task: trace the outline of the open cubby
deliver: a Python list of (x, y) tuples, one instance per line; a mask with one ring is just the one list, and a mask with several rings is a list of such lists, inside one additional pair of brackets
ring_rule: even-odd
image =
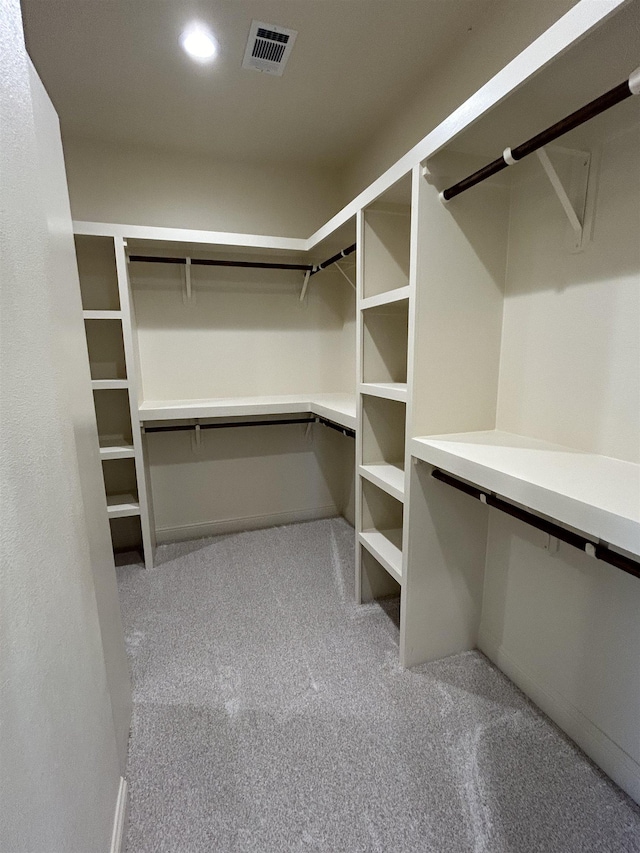
[(366, 383), (407, 383), (408, 306), (409, 308), (409, 299), (404, 300), (363, 311), (363, 374), (362, 381)]
[(110, 237), (76, 235), (75, 240), (77, 265), (79, 274), (83, 310), (120, 310), (120, 305), (114, 247), (114, 240)]
[(130, 458), (126, 459), (103, 460), (103, 473), (106, 493), (108, 498), (119, 495), (130, 495), (135, 497), (137, 494), (137, 485), (134, 459)]
[(360, 542), (376, 559), (396, 581), (401, 582), (402, 576), (402, 550), (403, 504), (388, 493), (364, 478), (361, 482), (362, 491), (361, 510), (361, 531), (359, 535)]
[(117, 389), (94, 391), (94, 400), (99, 438), (100, 447), (104, 448), (116, 446), (128, 446), (132, 444), (132, 429), (128, 395), (127, 390)]
[(407, 286), (409, 282), (410, 206), (401, 204), (381, 204), (368, 208), (364, 213), (364, 244), (363, 248), (364, 290), (364, 298)]
[[(130, 554), (135, 551), (141, 556), (143, 549), (142, 543), (141, 520), (139, 516), (125, 516), (110, 519), (110, 526), (112, 543), (117, 565), (121, 562), (121, 559), (124, 554)], [(125, 564), (132, 561), (126, 560)]]
[(362, 531), (369, 531), (374, 530), (381, 533), (399, 549), (401, 549), (403, 510), (402, 503), (398, 501), (371, 483), (364, 481), (362, 485)]
[(362, 398), (362, 464), (386, 463), (404, 469), (405, 444), (405, 427), (406, 407), (403, 403), (367, 395)]
[(400, 596), (401, 590), (401, 585), (368, 549), (365, 545), (360, 545), (361, 573), (361, 596), (363, 603), (379, 599), (392, 598)]
[(85, 326), (91, 375), (91, 379), (127, 379), (125, 355), (121, 321), (117, 319), (86, 319)]

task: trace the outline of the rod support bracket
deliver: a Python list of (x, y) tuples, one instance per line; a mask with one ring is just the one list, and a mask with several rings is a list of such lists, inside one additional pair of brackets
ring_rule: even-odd
[(299, 299), (300, 302), (303, 302), (307, 293), (311, 272), (312, 271), (308, 269), (305, 274), (301, 291)]
[[(559, 153), (575, 156), (574, 169), (581, 169), (581, 173), (577, 177), (576, 184), (581, 183), (574, 194), (577, 200), (575, 206), (568, 194), (550, 158), (544, 145), (535, 152), (561, 204), (573, 231), (573, 251), (579, 251), (584, 247), (585, 235), (589, 229), (585, 228), (586, 222), (587, 192), (588, 194), (591, 154), (586, 152), (557, 147)], [(572, 174), (576, 179), (576, 171)]]

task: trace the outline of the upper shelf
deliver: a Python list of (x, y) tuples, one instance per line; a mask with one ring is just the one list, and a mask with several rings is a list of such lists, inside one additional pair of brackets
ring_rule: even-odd
[(415, 438), (411, 440), (410, 447), (413, 456), (467, 480), (489, 491), (516, 502), (634, 554), (640, 554), (640, 465), (585, 452), (527, 437), (496, 430)]
[(355, 395), (343, 393), (303, 395), (282, 395), (258, 397), (220, 398), (189, 400), (148, 401), (142, 403), (139, 408), (140, 421), (174, 420), (200, 418), (245, 417), (261, 415), (300, 414), (310, 413), (323, 417), (349, 429), (356, 429), (356, 406)]

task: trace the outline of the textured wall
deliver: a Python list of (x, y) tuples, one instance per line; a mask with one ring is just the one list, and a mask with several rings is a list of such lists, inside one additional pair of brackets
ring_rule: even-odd
[[(2, 420), (0, 435), (0, 471), (2, 518), (0, 529), (0, 661), (1, 667), (0, 814), (0, 849), (4, 851), (106, 851), (109, 845), (120, 775), (118, 755), (87, 528), (83, 491), (78, 469), (76, 432), (87, 428), (87, 422), (72, 419), (67, 384), (60, 366), (62, 339), (67, 337), (67, 301), (61, 295), (73, 282), (64, 266), (52, 262), (54, 246), (69, 227), (68, 217), (48, 204), (53, 183), (43, 187), (39, 141), (50, 154), (59, 144), (58, 128), (43, 111), (42, 91), (32, 91), (27, 57), (24, 48), (18, 0), (0, 0), (0, 162), (1, 186), (0, 240), (2, 275), (0, 294), (0, 345)], [(86, 354), (80, 349), (74, 355), (86, 363)]]

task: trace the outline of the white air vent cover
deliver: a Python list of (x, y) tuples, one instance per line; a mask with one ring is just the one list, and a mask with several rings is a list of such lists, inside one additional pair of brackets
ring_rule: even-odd
[(242, 67), (263, 72), (274, 75), (281, 76), (288, 60), (297, 36), (297, 32), (280, 26), (259, 22), (254, 20), (251, 26)]

